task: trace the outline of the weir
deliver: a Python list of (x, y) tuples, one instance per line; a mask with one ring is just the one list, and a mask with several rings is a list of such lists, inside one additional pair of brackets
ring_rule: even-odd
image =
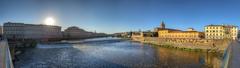
[(10, 51), (7, 40), (1, 40), (0, 43), (0, 68), (14, 68), (12, 61), (12, 60), (11, 56)]

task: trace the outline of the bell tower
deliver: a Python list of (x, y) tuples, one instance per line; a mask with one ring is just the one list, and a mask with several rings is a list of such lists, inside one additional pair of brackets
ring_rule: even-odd
[(165, 29), (165, 25), (163, 21), (162, 21), (160, 25), (160, 28)]

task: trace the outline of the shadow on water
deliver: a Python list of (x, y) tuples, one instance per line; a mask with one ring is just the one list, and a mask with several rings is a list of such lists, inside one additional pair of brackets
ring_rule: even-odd
[(100, 38), (92, 39), (78, 40), (72, 40), (66, 41), (66, 40), (58, 42), (54, 42), (44, 43), (47, 44), (61, 44), (59, 45), (64, 44), (103, 44), (107, 43), (107, 44), (120, 42), (124, 41), (128, 41), (127, 40), (118, 38), (107, 37), (105, 38)]
[(125, 41), (113, 39), (106, 39), (103, 44), (103, 40), (93, 40), (96, 42), (92, 42), (77, 44), (41, 44), (36, 48), (32, 48), (26, 49), (25, 53), (18, 56), (20, 60), (16, 63), (15, 68), (219, 68), (221, 62), (217, 57), (213, 55), (208, 53), (194, 52), (190, 52), (159, 47), (153, 46), (155, 47), (145, 44), (143, 44), (135, 42)]

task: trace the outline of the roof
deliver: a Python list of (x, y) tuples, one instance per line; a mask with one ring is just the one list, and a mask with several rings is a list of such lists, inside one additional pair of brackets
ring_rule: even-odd
[(6, 22), (5, 24), (4, 22), (4, 26), (6, 24), (19, 24), (29, 26), (47, 26), (58, 27), (62, 27), (60, 26), (54, 25), (50, 25), (38, 24), (28, 24), (22, 23), (10, 22)]
[(182, 31), (177, 29), (164, 28), (156, 28), (159, 30), (169, 30), (178, 31)]
[(70, 26), (72, 27), (69, 27), (63, 31), (68, 31), (75, 30), (83, 32), (88, 32), (80, 28), (75, 26)]
[[(195, 33), (199, 31), (177, 31), (179, 32), (176, 31), (177, 34), (178, 32), (181, 33)], [(202, 33), (204, 32), (199, 32)]]
[[(184, 31), (176, 29), (171, 29), (167, 28), (163, 29), (160, 28), (159, 30), (170, 30), (170, 34), (171, 32), (176, 33), (195, 33), (199, 31)], [(201, 31), (200, 33), (202, 33)]]
[(212, 26), (216, 26), (229, 27), (238, 27), (234, 25), (227, 25), (229, 24), (223, 25), (225, 24), (220, 25), (216, 25), (210, 24), (211, 25), (207, 25), (204, 27)]

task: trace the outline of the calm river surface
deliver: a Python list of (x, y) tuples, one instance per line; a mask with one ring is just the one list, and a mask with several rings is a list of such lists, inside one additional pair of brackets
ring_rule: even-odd
[(26, 51), (22, 54), (17, 57), (21, 60), (16, 62), (15, 67), (16, 68), (218, 68), (221, 64), (221, 59), (214, 55), (209, 53), (193, 52), (184, 51), (173, 49), (159, 47), (146, 44), (143, 44), (138, 42), (134, 42), (117, 38), (113, 38), (110, 37), (106, 38), (99, 38), (82, 40), (74, 41), (65, 41), (63, 42), (75, 43), (73, 44), (39, 44), (36, 48), (32, 48), (26, 49)]

